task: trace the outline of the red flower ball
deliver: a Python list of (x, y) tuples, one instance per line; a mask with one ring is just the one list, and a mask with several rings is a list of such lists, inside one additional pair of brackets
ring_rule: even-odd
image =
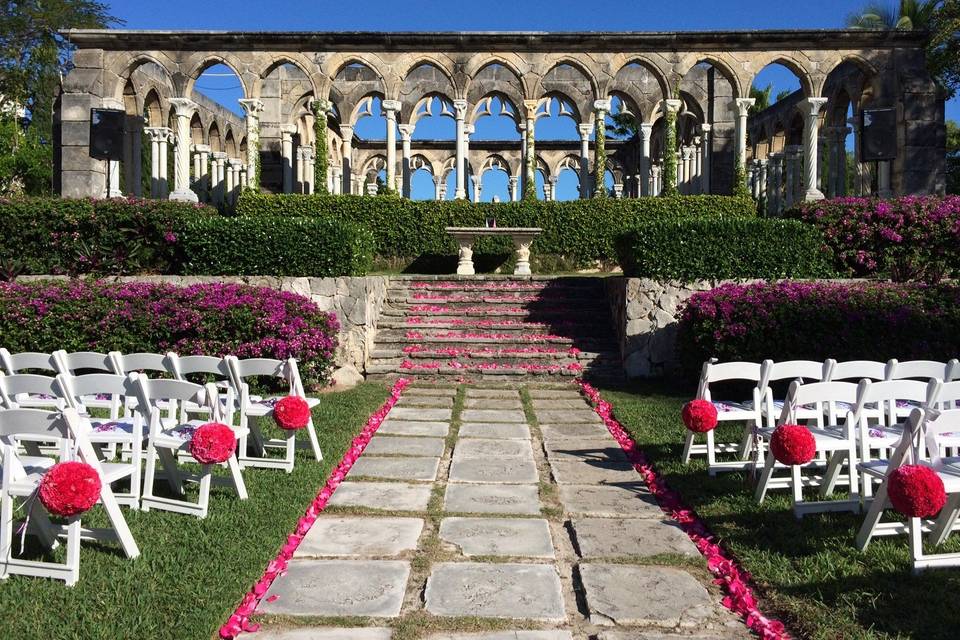
[(701, 399), (696, 399), (685, 404), (682, 410), (682, 420), (687, 429), (696, 433), (704, 433), (712, 430), (718, 425), (718, 413), (716, 408), (711, 402)]
[(46, 473), (41, 480), (39, 487), (39, 499), (50, 514), (66, 517), (75, 516), (87, 511), (95, 505), (99, 498), (102, 485), (99, 475), (93, 467), (83, 462), (74, 461), (56, 463)]
[(274, 406), (273, 415), (275, 422), (281, 429), (288, 430), (297, 430), (305, 428), (308, 424), (311, 416), (310, 408), (306, 400), (298, 396), (287, 396), (278, 401)]
[(216, 464), (224, 462), (232, 456), (236, 448), (236, 436), (230, 427), (221, 423), (206, 423), (197, 428), (194, 432), (190, 445), (190, 453), (200, 464)]
[(785, 424), (776, 428), (771, 436), (769, 448), (775, 459), (779, 462), (786, 465), (802, 465), (811, 461), (816, 454), (816, 445), (814, 437), (807, 427), (791, 424)]
[(946, 501), (946, 496), (944, 484), (938, 474), (929, 467), (922, 465), (905, 465), (895, 470), (890, 474), (887, 487), (889, 498), (895, 510), (908, 517), (931, 517), (937, 514), (943, 507)]

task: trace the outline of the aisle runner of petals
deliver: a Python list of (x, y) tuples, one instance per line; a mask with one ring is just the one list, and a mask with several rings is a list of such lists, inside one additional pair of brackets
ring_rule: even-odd
[(392, 387), (389, 398), (369, 419), (361, 433), (356, 437), (336, 468), (332, 472), (327, 481), (299, 521), (294, 532), (289, 536), (278, 554), (268, 565), (262, 577), (256, 582), (224, 625), (219, 629), (220, 638), (227, 639), (236, 638), (242, 631), (249, 632), (258, 631), (259, 625), (248, 620), (275, 579), (284, 573), (288, 563), (301, 542), (327, 504), (331, 496), (350, 470), (399, 398), (404, 388), (409, 384), (411, 380), (400, 378)]
[(663, 511), (678, 523), (706, 558), (709, 571), (715, 576), (714, 582), (722, 587), (727, 594), (722, 601), (723, 605), (740, 616), (748, 627), (764, 640), (785, 640), (789, 637), (782, 622), (767, 617), (758, 609), (755, 596), (749, 584), (750, 576), (721, 546), (702, 520), (684, 504), (679, 494), (670, 489), (646, 456), (633, 441), (627, 431), (613, 416), (612, 406), (602, 398), (599, 392), (588, 383), (578, 380), (581, 389), (593, 405), (595, 410), (641, 475)]

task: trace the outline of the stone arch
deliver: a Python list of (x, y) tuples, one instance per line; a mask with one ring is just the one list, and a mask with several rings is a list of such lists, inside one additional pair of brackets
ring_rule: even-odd
[(572, 154), (568, 154), (558, 161), (553, 169), (553, 175), (559, 176), (563, 170), (571, 170), (575, 172), (579, 180), (580, 170), (580, 160), (579, 156)]
[(415, 154), (411, 156), (410, 163), (410, 170), (411, 174), (418, 170), (422, 169), (428, 171), (432, 176), (436, 176), (437, 172), (432, 162), (423, 154)]
[(375, 183), (380, 172), (385, 170), (387, 166), (387, 160), (385, 156), (381, 154), (374, 154), (367, 158), (363, 164), (360, 175), (364, 177), (364, 182), (370, 183), (371, 175)]
[(242, 61), (231, 53), (213, 54), (207, 53), (198, 58), (196, 62), (186, 61), (185, 65), (189, 70), (186, 76), (186, 82), (184, 88), (183, 95), (187, 97), (192, 96), (196, 80), (210, 67), (221, 64), (229, 68), (237, 77), (244, 97), (251, 96), (250, 78), (244, 79), (244, 75), (241, 71), (244, 67)]
[(816, 92), (812, 95), (819, 95), (825, 97), (829, 97), (824, 93), (827, 89), (831, 75), (846, 64), (851, 64), (858, 68), (864, 78), (868, 80), (871, 80), (879, 75), (879, 71), (871, 61), (857, 53), (847, 52), (842, 55), (831, 68), (823, 74), (822, 79), (816, 86)]
[(219, 125), (216, 121), (212, 121), (207, 131), (207, 140), (212, 152), (223, 152), (225, 147)]
[[(163, 76), (172, 94), (175, 89), (173, 77), (169, 67), (161, 62), (159, 58), (147, 53), (139, 53), (131, 58), (124, 58), (124, 62), (119, 65), (104, 64), (106, 68), (115, 70), (116, 75), (112, 81), (112, 86), (105, 87), (104, 96), (122, 100), (126, 83), (131, 80), (136, 70), (145, 65), (154, 65), (163, 72)], [(125, 52), (120, 52), (124, 56), (130, 55)], [(104, 74), (109, 77), (113, 74)]]
[(199, 110), (195, 110), (190, 120), (191, 142), (193, 144), (205, 144), (205, 140), (204, 135), (205, 131), (205, 127)]
[(343, 124), (354, 124), (354, 118), (357, 108), (365, 98), (375, 95), (382, 100), (386, 98), (386, 85), (383, 77), (376, 67), (370, 65), (364, 57), (354, 56), (344, 60), (333, 77), (333, 86), (329, 93), (331, 99), (336, 104)]
[(257, 81), (254, 86), (252, 97), (260, 98), (263, 81), (275, 70), (281, 66), (287, 64), (295, 66), (302, 72), (309, 82), (313, 95), (320, 95), (319, 91), (321, 83), (320, 79), (316, 73), (310, 71), (316, 67), (306, 57), (301, 54), (293, 53), (295, 54), (285, 54), (272, 58), (269, 63), (261, 72), (257, 74)]
[[(411, 97), (415, 100), (430, 92), (437, 92), (445, 94), (452, 100), (457, 99), (462, 93), (455, 80), (452, 63), (430, 55), (418, 53), (415, 59), (407, 65), (397, 92), (392, 98), (407, 102)], [(432, 78), (419, 70), (432, 69), (440, 74), (434, 73)], [(422, 89), (418, 86), (423, 84), (429, 85)]]
[(811, 72), (805, 66), (804, 62), (790, 54), (783, 52), (776, 52), (751, 59), (750, 66), (752, 73), (749, 78), (749, 83), (745, 86), (752, 86), (758, 74), (771, 65), (778, 64), (790, 70), (797, 78), (804, 96), (809, 97), (817, 95), (814, 89), (814, 83)]
[[(464, 89), (464, 96), (472, 103), (481, 96), (494, 91), (498, 91), (509, 96), (519, 104), (526, 98), (535, 94), (530, 85), (530, 74), (524, 73), (529, 66), (520, 55), (508, 53), (497, 54), (478, 54), (469, 59), (464, 66), (464, 73), (467, 79)], [(497, 66), (504, 68), (509, 73), (503, 74), (489, 73), (485, 74), (485, 69)]]
[(232, 128), (228, 127), (223, 140), (223, 151), (227, 154), (228, 158), (238, 158), (239, 149)]
[[(475, 125), (482, 118), (486, 116), (509, 116), (518, 124), (524, 119), (521, 110), (521, 105), (516, 104), (508, 95), (498, 92), (492, 92), (485, 95), (474, 104), (468, 119), (469, 123)], [(501, 109), (495, 114), (492, 108), (495, 99), (500, 101)], [(512, 108), (512, 112), (504, 108), (507, 104)]]
[[(547, 70), (539, 80), (537, 84), (537, 93), (540, 98), (552, 93), (559, 93), (567, 95), (577, 107), (582, 114), (592, 113), (593, 103), (599, 97), (597, 79), (584, 64), (574, 58), (564, 56), (551, 61)], [(579, 78), (574, 77), (579, 74)]]
[(165, 121), (163, 115), (165, 110), (159, 94), (155, 89), (150, 89), (144, 98), (143, 105), (143, 113), (147, 126), (152, 127), (156, 127), (165, 126)]
[[(407, 104), (404, 103), (402, 109), (403, 121), (412, 125), (416, 125), (419, 120), (425, 117), (447, 117), (453, 120), (457, 119), (453, 102), (447, 95), (437, 92), (430, 92), (422, 97), (408, 109)], [(435, 104), (439, 100), (440, 108), (435, 112)]]
[(374, 110), (374, 100), (378, 98), (381, 102), (385, 99), (383, 93), (373, 92), (359, 98), (349, 113), (347, 123), (355, 127), (358, 121), (364, 117), (377, 115)]
[(510, 177), (518, 175), (519, 168), (512, 166), (509, 162), (502, 154), (496, 153), (492, 153), (487, 155), (481, 164), (479, 174), (482, 177), (488, 170), (502, 170)]
[(734, 99), (742, 97), (747, 93), (743, 88), (750, 85), (735, 71), (736, 61), (727, 61), (722, 56), (710, 54), (698, 54), (694, 53), (686, 56), (677, 67), (678, 79), (681, 79), (689, 73), (691, 69), (702, 63), (707, 64), (718, 70), (731, 86)]
[[(671, 98), (672, 90), (667, 81), (666, 76), (654, 63), (644, 57), (619, 55), (617, 62), (617, 71), (613, 79), (609, 81), (604, 89), (604, 94), (608, 96), (618, 93), (628, 97), (637, 108), (634, 114), (639, 118), (643, 118), (644, 114), (650, 112), (661, 100)], [(648, 78), (652, 78), (657, 84), (659, 91), (654, 93), (645, 85), (649, 84)], [(634, 69), (636, 67), (643, 69), (649, 76), (638, 75)]]
[(541, 98), (536, 111), (536, 119), (551, 116), (550, 112), (553, 102), (551, 101), (556, 101), (558, 106), (558, 117), (565, 116), (570, 118), (577, 124), (584, 122), (582, 113), (590, 113), (590, 110), (583, 112), (571, 97), (559, 91), (551, 91)]

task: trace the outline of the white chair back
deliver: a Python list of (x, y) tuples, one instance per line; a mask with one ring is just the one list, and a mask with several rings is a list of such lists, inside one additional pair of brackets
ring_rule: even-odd
[(118, 419), (119, 411), (126, 398), (136, 398), (136, 388), (135, 381), (140, 376), (136, 373), (132, 373), (126, 376), (111, 374), (92, 373), (76, 376), (60, 374), (57, 378), (58, 383), (65, 395), (67, 404), (81, 413), (85, 413), (85, 405), (84, 398), (102, 396), (106, 396), (109, 401), (111, 410), (111, 419)]
[(852, 424), (850, 418), (860, 410), (858, 404), (858, 389), (861, 385), (849, 382), (829, 381), (802, 384), (795, 380), (791, 385), (777, 424), (795, 423), (797, 419), (797, 410), (802, 407), (813, 406), (819, 407), (816, 416), (817, 427), (823, 427), (825, 418), (830, 425), (837, 425), (842, 415), (847, 425)]
[(58, 350), (53, 354), (58, 373), (74, 374), (78, 371), (103, 372), (114, 372), (114, 364), (110, 354), (95, 352), (73, 352), (69, 353), (64, 350)]
[(834, 381), (858, 381), (864, 379), (880, 381), (890, 378), (895, 360), (884, 362), (866, 360), (838, 361), (831, 359), (827, 361), (829, 368), (829, 377), (825, 380)]
[(178, 415), (183, 423), (189, 419), (183, 403), (192, 403), (196, 405), (209, 407), (212, 412), (211, 420), (222, 421), (223, 408), (220, 404), (219, 392), (213, 384), (199, 385), (187, 381), (166, 379), (152, 379), (145, 376), (138, 376), (135, 382), (138, 404), (138, 409), (142, 411), (150, 426), (151, 434), (156, 435), (161, 427), (163, 413), (172, 407), (174, 415)]
[[(893, 426), (899, 423), (904, 408), (901, 403), (911, 403), (914, 408), (926, 408), (936, 406), (941, 388), (940, 380), (932, 379), (927, 382), (909, 379), (896, 379), (876, 382), (864, 380), (861, 387), (857, 405), (861, 414), (865, 405), (875, 405), (880, 409), (879, 418), (888, 426)], [(858, 412), (857, 421), (861, 417)]]
[(249, 387), (243, 378), (254, 377), (277, 377), (285, 379), (288, 383), (290, 393), (302, 397), (306, 394), (299, 373), (296, 361), (293, 357), (286, 360), (256, 358), (240, 360), (233, 356), (226, 356), (226, 360), (230, 371), (234, 387), (239, 390)]
[(756, 363), (739, 361), (719, 363), (714, 358), (704, 363), (701, 374), (697, 397), (706, 400), (711, 400), (709, 385), (716, 382), (735, 380), (750, 381), (760, 383), (762, 370), (761, 363)]
[(60, 408), (64, 406), (63, 391), (54, 377), (32, 374), (23, 374), (5, 375), (0, 372), (0, 405), (4, 409), (20, 409), (25, 399), (29, 399), (33, 405), (39, 402)]
[(53, 355), (48, 353), (28, 352), (24, 352), (12, 354), (5, 348), (0, 348), (0, 365), (6, 375), (13, 375), (25, 370), (35, 370), (48, 371), (56, 373), (57, 371), (55, 359)]
[(123, 375), (133, 372), (146, 372), (173, 375), (174, 371), (172, 361), (175, 354), (142, 353), (122, 354), (118, 352), (110, 352), (110, 356), (113, 363), (113, 369), (116, 374)]
[(216, 376), (220, 379), (228, 380), (230, 377), (230, 372), (225, 358), (200, 355), (181, 356), (171, 353), (168, 355), (173, 365), (174, 373), (177, 379), (184, 380), (186, 375), (198, 373), (205, 374), (210, 374)]
[(894, 360), (890, 379), (938, 379), (944, 381), (952, 381), (958, 373), (958, 361), (954, 359), (947, 362), (924, 360), (916, 360), (901, 362)]

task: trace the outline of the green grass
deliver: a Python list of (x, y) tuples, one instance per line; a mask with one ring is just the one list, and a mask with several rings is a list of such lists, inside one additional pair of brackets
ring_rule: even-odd
[[(850, 513), (807, 515), (800, 523), (794, 518), (786, 491), (773, 492), (763, 505), (755, 504), (751, 482), (741, 473), (728, 473), (709, 478), (704, 461), (683, 465), (680, 460), (684, 430), (679, 418), (681, 406), (690, 396), (662, 385), (638, 385), (627, 388), (602, 388), (603, 396), (613, 405), (618, 418), (690, 507), (694, 508), (754, 577), (764, 612), (784, 620), (796, 637), (822, 639), (851, 638), (864, 639), (913, 638), (929, 640), (959, 638), (957, 596), (960, 591), (960, 569), (930, 571), (915, 577), (911, 575), (906, 536), (875, 539), (864, 553), (857, 550), (853, 540), (864, 516)], [(718, 441), (736, 441), (739, 429), (718, 428)], [(955, 534), (940, 551), (960, 551), (960, 535)]]
[[(353, 390), (325, 395), (313, 414), (325, 459), (319, 464), (307, 458), (307, 450), (299, 451), (297, 466), (292, 474), (266, 469), (246, 469), (244, 475), (250, 498), (240, 502), (225, 486), (212, 488), (210, 513), (206, 519), (158, 511), (146, 513), (122, 509), (141, 551), (141, 557), (129, 562), (113, 544), (82, 543), (79, 583), (70, 589), (57, 581), (14, 576), (0, 583), (0, 638), (32, 639), (116, 639), (133, 637), (176, 640), (211, 639), (276, 553), (366, 420), (388, 397), (385, 385), (365, 382)], [(102, 524), (102, 515), (94, 511), (84, 525)]]

